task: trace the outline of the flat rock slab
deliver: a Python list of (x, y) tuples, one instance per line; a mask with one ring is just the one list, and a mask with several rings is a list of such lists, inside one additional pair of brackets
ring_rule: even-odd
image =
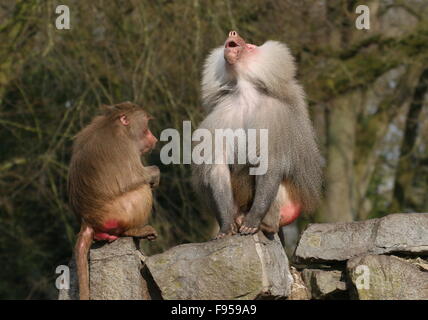
[[(146, 282), (141, 275), (142, 264), (140, 251), (138, 251), (132, 238), (126, 237), (117, 240), (111, 243), (98, 242), (93, 245), (90, 251), (89, 258), (90, 280), (90, 295), (92, 300), (131, 300), (150, 299)], [(60, 290), (59, 300), (71, 300), (78, 299), (78, 288), (75, 263), (74, 258), (70, 264), (70, 290)]]
[(290, 273), (288, 261), (283, 248), (278, 238), (271, 240), (267, 239), (261, 233), (251, 236), (235, 236), (203, 243), (184, 244), (173, 248), (163, 253), (148, 257), (144, 261), (148, 269), (159, 289), (163, 299), (208, 299), (212, 300), (221, 299), (254, 299), (263, 297), (278, 298), (286, 298), (290, 293), (293, 279)]
[(365, 300), (428, 300), (428, 271), (424, 270), (416, 265), (408, 262), (406, 260), (392, 256), (376, 255), (368, 255), (354, 258), (348, 261), (347, 266), (348, 275), (352, 283), (353, 288), (352, 293), (354, 299)]
[(295, 252), (295, 261), (299, 263), (317, 263), (345, 261), (357, 256), (370, 253), (377, 254), (391, 253), (396, 252), (423, 255), (428, 255), (428, 213), (415, 213), (411, 214), (391, 214), (379, 219), (373, 219), (364, 221), (344, 223), (336, 223), (310, 224), (302, 235)]

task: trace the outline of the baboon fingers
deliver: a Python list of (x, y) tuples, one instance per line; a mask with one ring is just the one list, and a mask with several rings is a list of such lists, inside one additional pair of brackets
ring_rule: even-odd
[(218, 233), (214, 239), (212, 240), (218, 240), (223, 238), (227, 236), (227, 233), (220, 233), (222, 232)]
[(254, 234), (259, 230), (259, 228), (249, 227), (244, 224), (239, 230), (239, 232), (241, 235), (245, 235)]

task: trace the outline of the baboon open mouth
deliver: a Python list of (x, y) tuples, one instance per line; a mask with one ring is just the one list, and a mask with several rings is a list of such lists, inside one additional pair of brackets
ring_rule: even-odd
[(240, 46), (234, 41), (232, 40), (226, 43), (226, 48), (231, 48)]

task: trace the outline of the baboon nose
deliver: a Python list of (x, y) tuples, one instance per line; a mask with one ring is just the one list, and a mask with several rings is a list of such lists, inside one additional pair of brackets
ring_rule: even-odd
[(235, 31), (230, 31), (229, 33), (229, 37), (235, 37), (239, 34)]

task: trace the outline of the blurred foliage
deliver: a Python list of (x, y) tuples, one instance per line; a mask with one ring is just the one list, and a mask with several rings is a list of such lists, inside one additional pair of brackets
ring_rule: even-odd
[[(204, 59), (211, 49), (222, 44), (229, 30), (235, 29), (252, 43), (260, 44), (269, 39), (283, 41), (289, 45), (299, 64), (299, 77), (307, 89), (309, 103), (313, 108), (314, 118), (324, 120), (315, 122), (324, 155), (332, 142), (327, 139), (329, 103), (334, 97), (349, 91), (368, 88), (377, 77), (401, 64), (427, 63), (427, 23), (421, 20), (408, 37), (384, 37), (382, 33), (349, 39), (343, 36), (353, 25), (355, 1), (338, 1), (335, 6), (319, 1), (258, 1), (206, 0), (173, 1), (101, 0), (91, 1), (65, 0), (60, 2), (49, 0), (4, 0), (0, 7), (0, 260), (4, 262), (0, 274), (0, 298), (56, 298), (55, 267), (69, 261), (78, 225), (67, 204), (66, 179), (73, 136), (98, 112), (99, 106), (128, 100), (143, 105), (155, 118), (152, 124), (156, 137), (164, 128), (176, 128), (181, 132), (183, 120), (191, 120), (194, 127), (204, 117), (200, 105), (200, 77)], [(157, 241), (143, 246), (147, 253), (159, 252), (176, 244), (209, 240), (214, 231), (214, 219), (202, 209), (190, 184), (190, 168), (186, 165), (162, 165), (159, 160), (160, 146), (146, 159), (147, 163), (159, 165), (162, 173), (160, 186), (156, 193), (156, 203), (152, 223), (161, 235)], [(387, 213), (392, 200), (378, 195), (382, 176), (374, 173), (364, 197), (373, 201), (370, 217)], [(373, 133), (363, 128), (374, 128), (370, 117), (359, 117), (359, 135), (354, 162), (368, 154), (364, 147), (374, 149)], [(56, 30), (55, 25), (55, 7), (60, 4), (69, 5), (71, 13), (71, 30)], [(420, 156), (414, 176), (426, 174), (426, 140), (412, 141)], [(409, 210), (427, 210), (428, 202), (411, 206)], [(376, 172), (383, 172), (379, 167), (387, 162), (382, 156), (376, 162)], [(426, 182), (412, 182), (426, 192)], [(341, 33), (340, 46), (335, 39), (337, 30)], [(398, 203), (396, 210), (406, 209)], [(418, 127), (410, 133), (418, 135)], [(384, 123), (392, 118), (381, 118)], [(412, 97), (410, 87), (407, 96)]]

